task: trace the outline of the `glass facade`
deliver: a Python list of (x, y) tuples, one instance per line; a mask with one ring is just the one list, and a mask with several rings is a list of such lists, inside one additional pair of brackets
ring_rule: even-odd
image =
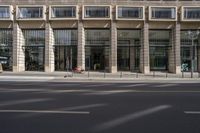
[(3, 70), (6, 70), (11, 71), (12, 69), (13, 58), (12, 53), (13, 55), (12, 44), (13, 41), (12, 36), (12, 29), (0, 29), (0, 63), (2, 64)]
[(55, 55), (55, 70), (58, 71), (63, 71), (72, 70), (76, 67), (77, 67), (77, 33), (77, 29), (54, 29), (53, 32), (54, 32), (54, 36), (55, 44), (54, 43), (55, 51), (54, 49)]
[(118, 18), (123, 18), (138, 19), (142, 19), (143, 17), (143, 8), (141, 7), (118, 7)]
[(171, 47), (171, 38), (172, 38), (171, 34), (171, 30), (151, 30), (149, 31), (149, 35), (150, 53), (150, 69), (153, 70), (168, 70), (168, 65), (169, 59), (168, 57), (169, 51)]
[[(191, 69), (191, 64), (192, 56), (195, 56), (194, 57), (194, 71), (198, 71), (198, 59), (200, 52), (199, 54), (200, 50), (199, 50), (200, 48), (199, 41), (200, 37), (195, 38), (193, 44), (194, 42), (193, 47), (193, 51), (192, 50), (192, 40), (188, 35), (188, 31), (196, 32), (195, 30), (191, 31), (193, 30), (182, 30), (181, 33), (181, 67), (182, 71), (190, 71)], [(193, 55), (191, 54), (193, 53)]]
[(185, 7), (183, 8), (184, 10), (184, 19), (200, 19), (200, 7)]
[(76, 7), (74, 6), (65, 6), (61, 7), (52, 7), (51, 10), (51, 18), (75, 18), (76, 16)]
[(118, 39), (117, 48), (117, 60), (118, 70), (122, 70), (135, 71), (139, 70), (140, 58), (140, 46), (141, 30), (134, 30), (118, 29), (117, 34), (117, 41)]
[(175, 19), (176, 17), (176, 8), (172, 8), (160, 7), (152, 7), (151, 10), (151, 18), (154, 19)]
[(109, 18), (110, 16), (110, 7), (105, 7), (101, 6), (103, 7), (99, 6), (85, 6), (84, 8), (85, 12), (84, 10), (85, 15), (84, 13), (84, 18)]
[(18, 10), (18, 15), (17, 15), (19, 19), (23, 19), (36, 18), (43, 18), (43, 7), (19, 7)]
[(41, 29), (32, 29), (34, 30), (29, 29), (27, 30), (23, 30), (24, 37), (25, 41), (25, 44), (23, 48), (25, 52), (25, 70), (28, 71), (44, 71), (44, 64), (45, 46), (45, 30)]
[(111, 34), (109, 29), (85, 29), (85, 38), (86, 42), (85, 47), (85, 64), (86, 70), (105, 70), (109, 69), (109, 62), (110, 44), (110, 36)]
[(0, 6), (0, 19), (3, 18), (10, 18), (10, 7), (8, 6)]

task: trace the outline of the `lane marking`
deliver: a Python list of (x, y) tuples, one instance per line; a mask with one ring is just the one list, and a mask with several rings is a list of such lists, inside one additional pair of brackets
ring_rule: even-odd
[(161, 84), (163, 85), (159, 85), (151, 86), (152, 87), (166, 87), (177, 86), (179, 84)]
[(85, 109), (99, 107), (105, 106), (108, 104), (89, 104), (91, 105), (87, 105), (75, 106), (63, 108), (62, 110), (72, 110)]
[(134, 92), (136, 90), (113, 90), (109, 91), (95, 91), (87, 93), (84, 93), (84, 95), (107, 95), (114, 94), (121, 93)]
[(16, 105), (21, 104), (32, 103), (37, 102), (41, 102), (53, 100), (54, 99), (47, 98), (45, 99), (32, 99), (22, 100), (8, 101), (0, 103), (0, 107), (5, 106)]
[(63, 111), (49, 110), (0, 110), (0, 113), (38, 113), (53, 114), (90, 114), (90, 112), (84, 111)]
[(132, 84), (130, 85), (118, 86), (121, 87), (133, 87), (140, 86), (144, 86), (148, 84)]
[(200, 114), (200, 111), (184, 111), (185, 114)]
[(100, 87), (105, 86), (112, 85), (114, 84), (94, 84), (85, 86), (83, 87)]
[(165, 110), (169, 108), (171, 108), (171, 106), (169, 105), (162, 105), (158, 106), (151, 108), (138, 112), (131, 114), (126, 115), (115, 119), (104, 123), (97, 126), (92, 130), (97, 131), (102, 131), (110, 129), (118, 126), (122, 124), (124, 124), (130, 121), (143, 117), (147, 115), (149, 115), (160, 111)]

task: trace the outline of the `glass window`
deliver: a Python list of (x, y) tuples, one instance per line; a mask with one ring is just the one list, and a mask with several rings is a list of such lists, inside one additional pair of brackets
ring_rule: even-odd
[(62, 29), (55, 29), (54, 31), (55, 45), (77, 45), (77, 30), (73, 29), (69, 30), (71, 29), (66, 30)]
[(150, 17), (153, 19), (175, 19), (176, 17), (176, 8), (171, 8), (157, 7), (152, 7), (151, 10), (152, 15), (151, 13), (152, 16)]
[(144, 8), (140, 7), (118, 7), (118, 18), (136, 18), (140, 19), (143, 18), (143, 10), (142, 9)]
[(32, 46), (44, 46), (45, 44), (45, 30), (42, 30), (38, 29), (40, 30), (23, 30), (23, 32), (25, 40), (25, 45)]
[(185, 7), (184, 10), (184, 18), (187, 19), (200, 19), (200, 7), (194, 7), (196, 8), (192, 7), (191, 8), (189, 7)]
[(12, 54), (13, 54), (12, 45), (13, 40), (12, 37), (12, 30), (10, 29), (0, 29), (0, 63), (2, 64), (3, 70), (10, 70), (8, 71), (12, 70), (12, 61), (13, 63), (12, 58), (13, 57)]
[(29, 18), (43, 18), (43, 7), (19, 7), (18, 18), (23, 18), (21, 19), (26, 18), (24, 19)]
[(109, 12), (110, 8), (108, 7), (103, 7), (93, 6), (95, 7), (91, 6), (93, 7), (87, 7), (86, 5), (85, 10), (85, 18), (109, 18), (110, 16), (110, 10)]
[(0, 7), (0, 18), (10, 18), (10, 8), (8, 7)]
[(52, 16), (50, 17), (55, 18), (71, 18), (76, 17), (76, 7), (74, 6), (70, 7), (52, 7)]

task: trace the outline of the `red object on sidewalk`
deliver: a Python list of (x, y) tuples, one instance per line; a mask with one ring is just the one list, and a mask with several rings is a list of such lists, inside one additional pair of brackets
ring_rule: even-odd
[(83, 71), (83, 69), (82, 71), (80, 67), (76, 67), (76, 69), (75, 67), (73, 71), (76, 73), (82, 73)]

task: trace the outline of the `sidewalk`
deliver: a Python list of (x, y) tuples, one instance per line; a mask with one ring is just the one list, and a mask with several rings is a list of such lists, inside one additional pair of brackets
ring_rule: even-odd
[(54, 72), (50, 73), (42, 72), (21, 72), (17, 73), (11, 72), (6, 72), (0, 73), (0, 81), (5, 80), (51, 80), (60, 80), (64, 81), (69, 80), (67, 81), (81, 80), (85, 81), (98, 80), (106, 81), (110, 80), (117, 81), (117, 80), (122, 81), (135, 81), (133, 80), (139, 81), (141, 80), (146, 81), (150, 80), (154, 81), (159, 80), (191, 80), (200, 81), (199, 73), (194, 73), (194, 77), (192, 79), (191, 77), (191, 73), (187, 72), (179, 74), (166, 73), (162, 72), (152, 72), (148, 74), (137, 73), (129, 72), (119, 72), (112, 74), (113, 73), (95, 72), (87, 72), (87, 71), (82, 73), (62, 72)]

